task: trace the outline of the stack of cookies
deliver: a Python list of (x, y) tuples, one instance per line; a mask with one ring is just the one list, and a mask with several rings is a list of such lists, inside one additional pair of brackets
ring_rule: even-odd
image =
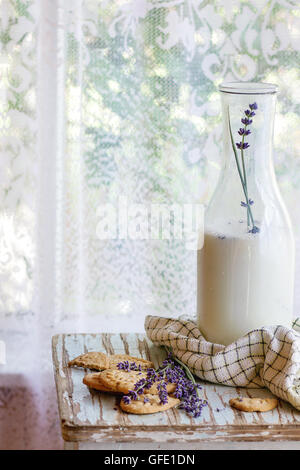
[[(121, 395), (127, 395), (130, 390), (134, 390), (134, 386), (138, 381), (147, 376), (146, 370), (154, 367), (152, 362), (142, 358), (138, 358), (123, 354), (107, 355), (101, 352), (89, 352), (77, 357), (68, 363), (68, 367), (81, 367), (100, 371), (85, 375), (82, 382), (90, 388), (103, 392)], [(168, 400), (166, 404), (162, 404), (159, 399), (157, 385), (153, 384), (147, 391), (147, 394), (139, 395), (137, 400), (130, 400), (130, 404), (125, 400), (121, 399), (120, 404), (121, 409), (127, 413), (140, 414), (149, 414), (167, 410), (179, 404), (181, 400), (170, 396), (175, 390), (176, 384), (167, 384)], [(123, 363), (126, 361), (129, 363), (134, 363), (139, 370), (119, 370), (118, 363)]]

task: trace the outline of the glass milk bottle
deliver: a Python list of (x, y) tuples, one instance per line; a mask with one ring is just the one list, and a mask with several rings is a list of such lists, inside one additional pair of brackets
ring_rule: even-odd
[(227, 345), (253, 329), (271, 325), (283, 325), (291, 328), (292, 320), (294, 277), (294, 241), (290, 221), (277, 187), (272, 158), (273, 125), (275, 112), (276, 85), (263, 83), (223, 83), (219, 88), (222, 100), (223, 126), (223, 167), (217, 187), (205, 215), (204, 247), (198, 251), (198, 292), (197, 307), (199, 328), (208, 341)]

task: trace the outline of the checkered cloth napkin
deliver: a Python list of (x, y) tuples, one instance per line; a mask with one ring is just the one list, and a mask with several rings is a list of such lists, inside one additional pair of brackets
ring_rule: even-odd
[(195, 375), (204, 380), (230, 386), (255, 388), (266, 387), (275, 395), (289, 402), (300, 411), (300, 319), (295, 320), (291, 329), (281, 326), (272, 326), (254, 330), (227, 346), (211, 343), (205, 340), (195, 323), (188, 319), (176, 319), (153, 316), (147, 316), (145, 320), (145, 328), (147, 336), (155, 344), (171, 347), (175, 356), (188, 366)]

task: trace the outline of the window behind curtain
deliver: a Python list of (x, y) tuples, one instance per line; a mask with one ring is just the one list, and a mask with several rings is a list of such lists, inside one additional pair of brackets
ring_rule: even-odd
[(187, 251), (183, 241), (99, 240), (96, 234), (98, 205), (104, 203), (117, 205), (120, 196), (127, 197), (129, 203), (207, 203), (217, 181), (222, 156), (220, 103), (217, 86), (223, 80), (265, 81), (277, 83), (280, 89), (275, 126), (275, 167), (280, 187), (293, 219), (295, 230), (299, 241), (300, 139), (300, 9), (297, 1), (246, 1), (148, 0), (33, 1), (1, 1), (1, 52), (0, 145), (1, 155), (0, 244), (0, 306), (3, 317), (31, 315), (48, 303), (48, 311), (57, 319), (89, 314), (96, 315), (106, 313), (141, 315), (154, 312), (176, 315), (195, 312), (195, 252)]

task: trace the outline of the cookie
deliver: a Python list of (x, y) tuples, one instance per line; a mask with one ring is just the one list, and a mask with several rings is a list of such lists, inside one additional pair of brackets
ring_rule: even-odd
[(118, 363), (122, 362), (127, 361), (130, 363), (134, 363), (138, 366), (140, 365), (142, 369), (144, 369), (153, 368), (154, 366), (152, 362), (144, 359), (143, 358), (139, 358), (127, 355), (128, 354), (117, 354), (109, 356), (109, 368), (112, 369), (117, 369), (117, 367)]
[(123, 398), (120, 403), (120, 406), (122, 410), (128, 413), (135, 414), (148, 414), (155, 413), (167, 410), (176, 406), (180, 403), (180, 400), (176, 398), (168, 397), (168, 402), (165, 404), (161, 404), (158, 396), (151, 394), (144, 394), (146, 395), (141, 395), (139, 400), (132, 400), (129, 404), (125, 403)]
[(89, 387), (89, 388), (104, 392), (112, 392), (112, 390), (107, 387), (106, 387), (100, 382), (99, 377), (101, 373), (102, 372), (97, 372), (99, 373), (95, 373), (87, 374), (83, 379), (83, 383)]
[(234, 398), (229, 400), (230, 406), (239, 410), (247, 412), (253, 412), (257, 411), (262, 412), (270, 411), (278, 406), (278, 400), (275, 398), (249, 398)]
[(88, 352), (77, 357), (70, 361), (68, 364), (69, 367), (74, 366), (82, 367), (91, 369), (100, 370), (104, 370), (109, 368), (109, 357), (105, 354), (101, 352)]
[[(99, 375), (99, 379), (104, 387), (108, 388), (116, 392), (127, 394), (130, 390), (134, 390), (134, 386), (138, 381), (147, 376), (146, 372), (130, 371), (129, 372), (121, 370), (113, 369), (109, 369), (104, 371)], [(159, 383), (154, 383), (151, 388), (147, 390), (148, 393), (156, 395), (158, 394), (157, 385)], [(176, 384), (167, 384), (167, 393), (173, 393), (176, 388)]]

